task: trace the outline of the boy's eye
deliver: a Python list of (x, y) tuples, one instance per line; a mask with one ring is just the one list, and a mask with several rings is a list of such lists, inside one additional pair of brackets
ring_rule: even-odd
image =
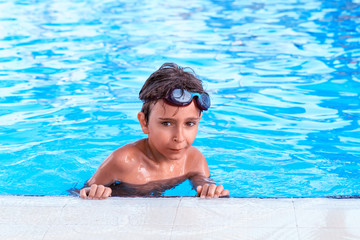
[(192, 127), (190, 126), (195, 126), (196, 124), (196, 122), (187, 122), (186, 125)]
[(162, 125), (166, 126), (170, 126), (172, 124), (170, 122), (166, 121), (165, 122), (161, 122)]

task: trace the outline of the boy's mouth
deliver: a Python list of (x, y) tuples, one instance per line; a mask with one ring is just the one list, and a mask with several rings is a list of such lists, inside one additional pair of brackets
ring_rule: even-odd
[(170, 149), (171, 151), (175, 152), (179, 152), (183, 149)]

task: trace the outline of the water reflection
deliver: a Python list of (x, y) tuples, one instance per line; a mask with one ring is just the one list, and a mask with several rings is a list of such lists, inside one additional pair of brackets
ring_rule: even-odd
[[(216, 183), (210, 178), (204, 178), (197, 175), (198, 174), (190, 173), (189, 174), (175, 178), (149, 182), (145, 184), (131, 184), (121, 181), (117, 181), (107, 186), (113, 190), (111, 196), (130, 197), (157, 197), (164, 196), (165, 192), (174, 188), (181, 184), (188, 179), (189, 179), (194, 190), (197, 186), (207, 184), (211, 184)], [(76, 188), (68, 190), (70, 193), (78, 195), (79, 189)], [(194, 195), (195, 197), (196, 190)]]
[[(195, 144), (206, 156), (215, 181), (226, 184), (233, 196), (316, 196), (344, 194), (359, 194), (359, 139), (360, 105), (359, 48), (360, 4), (356, 1), (295, 0), (286, 2), (274, 0), (259, 3), (255, 1), (194, 1), (185, 5), (174, 2), (152, 1), (133, 2), (113, 1), (64, 1), (60, 3), (44, 1), (23, 2), (13, 1), (1, 2), (0, 35), (0, 145), (2, 162), (0, 184), (4, 193), (29, 193), (26, 184), (8, 185), (9, 180), (25, 175), (32, 186), (41, 181), (46, 188), (29, 190), (36, 194), (61, 194), (76, 183), (81, 183), (88, 179), (104, 158), (117, 147), (143, 137), (135, 116), (141, 106), (137, 94), (146, 77), (165, 61), (172, 61), (184, 66), (191, 66), (204, 81), (206, 88), (211, 94), (213, 105), (208, 113), (204, 114)], [(37, 169), (28, 173), (20, 173), (26, 162), (26, 169)], [(55, 166), (61, 173), (53, 173), (47, 166)], [(123, 185), (119, 188), (137, 189), (133, 186)]]

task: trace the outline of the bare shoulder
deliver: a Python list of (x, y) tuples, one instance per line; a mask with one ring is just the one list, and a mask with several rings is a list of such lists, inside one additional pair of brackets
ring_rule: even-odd
[(139, 162), (139, 157), (143, 154), (143, 150), (142, 146), (143, 144), (143, 140), (140, 140), (135, 142), (127, 144), (117, 149), (109, 156), (111, 162), (112, 160), (112, 164), (117, 166), (118, 167), (122, 166), (123, 167), (129, 166), (130, 167)]
[(208, 165), (205, 157), (197, 148), (192, 146), (189, 150), (189, 153), (187, 158), (186, 165), (187, 172), (195, 172), (208, 176), (210, 175)]
[(105, 185), (113, 183), (115, 181), (126, 179), (129, 174), (131, 175), (132, 170), (137, 166), (140, 160), (142, 152), (141, 147), (141, 139), (139, 141), (125, 145), (119, 148), (114, 151), (107, 157), (88, 182), (87, 181), (88, 185), (94, 184), (98, 184)]
[(205, 157), (204, 156), (196, 147), (192, 146), (191, 147), (189, 150), (189, 158), (194, 158), (195, 161), (206, 161)]

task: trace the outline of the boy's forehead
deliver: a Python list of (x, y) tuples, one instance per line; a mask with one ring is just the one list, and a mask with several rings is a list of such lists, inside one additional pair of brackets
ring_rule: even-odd
[(167, 104), (166, 102), (161, 99), (154, 104), (151, 110), (151, 113), (159, 117), (173, 117), (179, 115), (183, 117), (193, 117), (195, 118), (199, 116), (199, 112), (200, 110), (198, 109), (193, 101), (188, 105), (186, 106), (175, 106)]

